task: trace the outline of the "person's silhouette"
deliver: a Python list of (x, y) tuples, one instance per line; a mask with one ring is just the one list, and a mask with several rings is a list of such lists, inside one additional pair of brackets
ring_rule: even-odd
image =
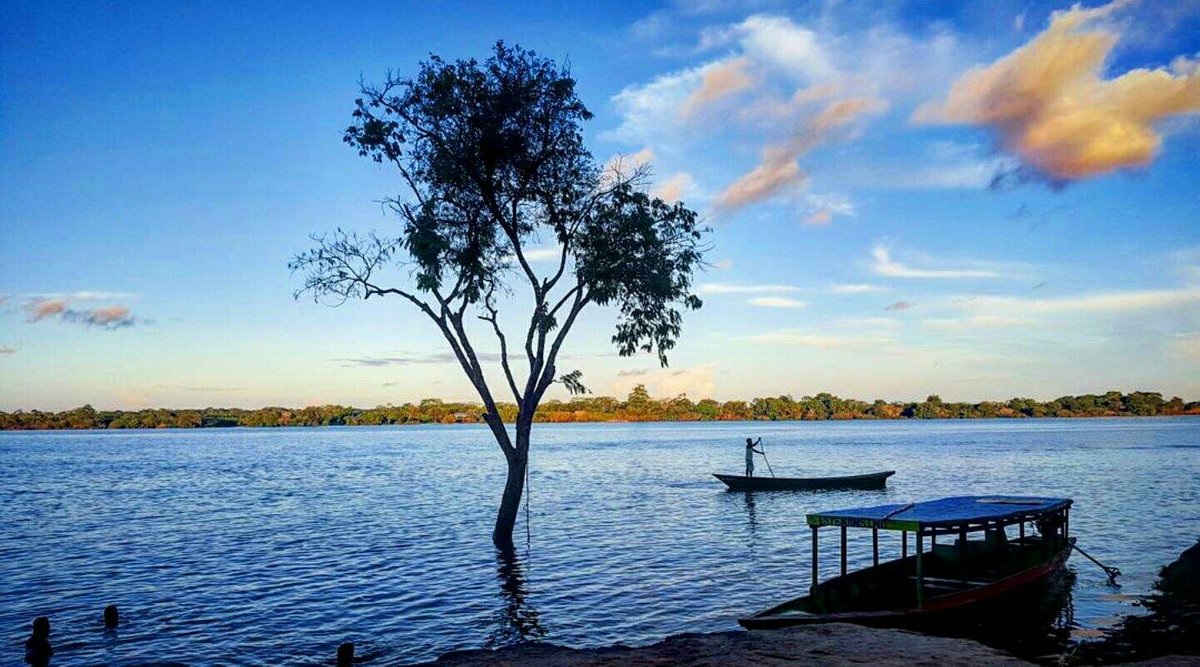
[(764, 453), (762, 450), (754, 448), (761, 442), (761, 436), (757, 441), (753, 441), (750, 437), (746, 439), (746, 449), (745, 462), (746, 466), (745, 473), (746, 477), (753, 477), (754, 469), (754, 453)]
[(48, 617), (38, 616), (32, 623), (32, 632), (25, 644), (25, 662), (36, 667), (43, 667), (49, 664), (50, 659), (54, 652), (49, 640), (51, 626)]

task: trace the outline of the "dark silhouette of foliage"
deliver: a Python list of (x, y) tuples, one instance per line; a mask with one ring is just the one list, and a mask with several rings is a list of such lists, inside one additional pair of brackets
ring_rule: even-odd
[[(1100, 401), (1097, 395), (1065, 396), (1043, 403), (1027, 399), (1013, 399), (1007, 402), (945, 403), (940, 400), (912, 403), (843, 399), (826, 393), (794, 399), (789, 396), (754, 399), (750, 402), (704, 399), (693, 403), (686, 395), (654, 400), (642, 385), (636, 386), (624, 401), (609, 396), (577, 397), (567, 401), (549, 400), (542, 403), (534, 416), (537, 422), (797, 420), (930, 418), (947, 419), (1052, 417), (1061, 418), (1200, 415), (1200, 402), (1186, 403), (1176, 396), (1168, 401), (1156, 392), (1109, 393), (1116, 400)], [(89, 406), (56, 413), (37, 411), (0, 412), (0, 429), (83, 429), (156, 428), (410, 425), (431, 424), (483, 423), (485, 412), (480, 404), (425, 399), (417, 404), (388, 405), (365, 409), (333, 405), (313, 406), (300, 409), (270, 407), (253, 410), (230, 408), (211, 408), (182, 410), (98, 411)], [(516, 404), (501, 402), (496, 405), (504, 423), (514, 423), (519, 413)]]

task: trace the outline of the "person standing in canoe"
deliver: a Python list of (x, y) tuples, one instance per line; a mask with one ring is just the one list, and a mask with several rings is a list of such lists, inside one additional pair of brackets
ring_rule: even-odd
[(754, 469), (754, 453), (764, 454), (763, 450), (754, 448), (761, 442), (761, 436), (756, 442), (749, 438), (746, 439), (745, 470), (745, 477), (753, 477)]

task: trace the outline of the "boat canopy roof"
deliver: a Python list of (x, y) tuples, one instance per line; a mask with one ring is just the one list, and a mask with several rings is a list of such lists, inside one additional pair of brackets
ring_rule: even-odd
[(951, 497), (910, 504), (894, 504), (807, 514), (807, 523), (811, 526), (843, 526), (915, 531), (921, 528), (953, 526), (974, 523), (1015, 521), (1057, 511), (1070, 506), (1073, 500), (1066, 498), (1053, 498), (992, 495)]

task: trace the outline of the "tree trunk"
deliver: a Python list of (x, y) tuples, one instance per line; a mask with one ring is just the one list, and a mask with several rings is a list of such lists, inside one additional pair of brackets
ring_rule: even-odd
[(518, 416), (516, 432), (515, 449), (507, 458), (508, 469), (506, 482), (493, 533), (493, 543), (501, 550), (513, 550), (513, 534), (524, 490), (528, 460), (528, 453), (532, 420)]

